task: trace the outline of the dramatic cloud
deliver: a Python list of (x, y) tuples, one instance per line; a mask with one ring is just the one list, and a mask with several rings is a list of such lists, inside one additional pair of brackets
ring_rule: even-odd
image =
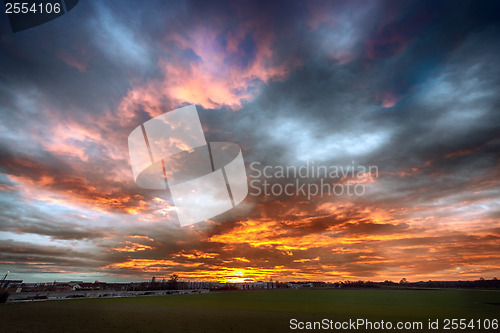
[[(57, 20), (14, 34), (4, 19), (0, 25), (0, 269), (26, 281), (53, 280), (135, 280), (179, 274), (183, 279), (241, 282), (260, 280), (401, 280), (444, 280), (500, 277), (500, 129), (499, 4), (495, 2), (347, 1), (301, 2), (209, 1), (175, 2), (85, 1)], [(179, 227), (175, 207), (169, 192), (137, 188), (133, 178), (128, 155), (128, 133), (149, 119), (187, 104), (196, 104), (207, 141), (235, 142), (242, 148), (251, 192), (240, 206), (213, 219), (183, 228)], [(334, 166), (337, 174), (279, 175), (280, 168), (299, 169)], [(347, 171), (362, 166), (376, 168), (372, 170)], [(363, 192), (348, 195), (347, 188)]]

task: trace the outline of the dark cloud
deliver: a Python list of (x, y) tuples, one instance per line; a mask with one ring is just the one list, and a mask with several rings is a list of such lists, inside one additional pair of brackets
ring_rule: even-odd
[[(18, 278), (46, 278), (50, 275), (117, 277), (180, 273), (189, 278), (316, 279), (425, 277), (451, 279), (498, 273), (498, 218), (499, 112), (499, 6), (498, 2), (414, 1), (335, 1), (329, 2), (207, 1), (141, 3), (117, 1), (104, 2), (82, 2), (68, 14), (36, 28), (13, 34), (5, 22), (0, 24), (0, 239), (1, 267), (14, 271)], [(128, 159), (127, 136), (133, 129), (150, 118), (186, 104), (197, 104), (207, 141), (235, 142), (242, 147), (248, 174), (252, 161), (267, 165), (300, 166), (310, 160), (325, 165), (377, 165), (380, 177), (363, 181), (367, 193), (360, 197), (249, 196), (242, 205), (211, 220), (186, 228), (178, 228), (169, 192), (143, 190), (134, 185)], [(271, 180), (281, 186), (294, 179), (290, 177)], [(353, 179), (330, 180), (341, 185)], [(318, 176), (306, 181), (318, 184)]]

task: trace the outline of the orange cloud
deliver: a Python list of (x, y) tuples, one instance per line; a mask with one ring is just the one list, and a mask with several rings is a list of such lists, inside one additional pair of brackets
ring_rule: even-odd
[(189, 259), (201, 259), (214, 258), (220, 255), (218, 254), (220, 253), (207, 253), (197, 250), (195, 250), (191, 252), (193, 253), (185, 253), (184, 251), (175, 255), (173, 256), (175, 257), (183, 257)]
[(124, 245), (125, 246), (117, 247), (113, 248), (112, 250), (120, 252), (136, 252), (148, 250), (152, 250), (154, 248), (152, 247), (147, 245), (126, 241)]
[[(184, 103), (196, 104), (206, 108), (219, 108), (225, 106), (235, 110), (241, 108), (243, 103), (256, 97), (260, 85), (271, 81), (284, 79), (292, 68), (299, 65), (299, 61), (292, 58), (278, 64), (274, 58), (273, 45), (275, 37), (268, 31), (242, 24), (238, 29), (226, 35), (227, 44), (224, 46), (217, 42), (221, 32), (215, 29), (198, 28), (187, 36), (173, 35), (168, 37), (167, 42), (174, 42), (185, 51), (194, 52), (197, 58), (188, 61), (173, 54), (167, 59), (160, 60), (158, 65), (163, 77), (131, 89), (122, 101), (118, 111), (125, 117), (133, 117), (135, 110), (139, 107), (143, 109), (153, 117), (165, 112), (166, 99), (177, 105)], [(256, 44), (252, 54), (246, 54), (238, 48), (246, 38), (252, 38)], [(243, 58), (249, 61), (244, 66), (238, 61)], [(165, 50), (171, 53), (170, 49)]]

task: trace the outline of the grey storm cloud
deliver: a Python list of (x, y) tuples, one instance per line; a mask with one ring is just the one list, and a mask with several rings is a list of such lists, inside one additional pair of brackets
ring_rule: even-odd
[[(80, 276), (92, 271), (102, 274), (134, 274), (142, 269), (132, 265), (112, 266), (130, 260), (161, 260), (155, 265), (169, 272), (218, 271), (230, 262), (233, 268), (272, 268), (281, 265), (320, 276), (346, 273), (373, 278), (389, 268), (421, 274), (464, 266), (468, 255), (498, 253), (498, 178), (500, 118), (499, 16), (498, 3), (395, 1), (337, 1), (311, 4), (303, 2), (152, 1), (147, 5), (131, 1), (87, 2), (82, 2), (64, 17), (13, 35), (6, 21), (0, 22), (0, 226), (1, 267), (13, 266), (19, 272), (45, 278), (44, 272), (71, 271)], [(133, 182), (127, 154), (127, 137), (131, 130), (151, 118), (151, 99), (155, 97), (154, 112), (167, 112), (192, 101), (180, 101), (169, 95), (163, 84), (171, 79), (163, 65), (172, 65), (186, 81), (198, 79), (195, 67), (212, 65), (193, 46), (193, 37), (211, 33), (216, 37), (205, 49), (224, 59), (218, 72), (227, 73), (229, 81), (243, 80), (237, 70), (252, 68), (262, 47), (272, 55), (245, 80), (244, 88), (227, 88), (230, 96), (245, 96), (238, 107), (211, 100), (217, 108), (197, 105), (207, 141), (233, 142), (241, 146), (247, 166), (254, 161), (266, 165), (301, 165), (308, 160), (327, 165), (377, 165), (380, 175), (363, 197), (353, 199), (322, 197), (313, 198), (249, 196), (243, 206), (188, 229), (177, 228), (169, 194), (138, 189)], [(484, 236), (432, 223), (453, 220), (459, 229), (466, 219), (482, 219)], [(270, 71), (281, 68), (281, 75), (259, 76), (259, 71)], [(350, 240), (343, 253), (336, 247), (343, 238)], [(425, 259), (431, 246), (438, 249), (433, 258)], [(303, 248), (286, 249), (286, 245), (304, 242)], [(161, 96), (137, 96), (149, 89)], [(262, 245), (251, 237), (261, 231)], [(234, 36), (243, 31), (236, 45), (230, 45)], [(428, 237), (435, 226), (443, 234)], [(421, 255), (409, 258), (411, 246)], [(420, 237), (403, 238), (411, 232)], [(216, 253), (204, 258), (198, 253)], [(127, 246), (141, 249), (129, 252)], [(376, 215), (381, 211), (391, 216)]]

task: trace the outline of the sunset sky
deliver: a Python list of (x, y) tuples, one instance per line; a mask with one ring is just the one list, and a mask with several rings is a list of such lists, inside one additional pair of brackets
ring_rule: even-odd
[[(238, 282), (264, 280), (407, 280), (463, 280), (500, 277), (500, 1), (102, 1), (82, 0), (70, 12), (48, 23), (13, 34), (5, 14), (0, 18), (0, 275), (27, 281), (138, 281), (177, 274), (183, 279)], [(340, 177), (335, 184), (361, 183), (365, 195), (249, 195), (238, 207), (204, 222), (181, 228), (169, 191), (141, 189), (134, 183), (126, 140), (131, 131), (153, 117), (189, 104), (196, 105), (207, 141), (235, 143), (241, 147), (249, 181), (256, 178), (251, 163), (263, 166), (376, 166), (379, 174), (355, 179)], [(269, 182), (283, 184), (296, 180), (272, 178)], [(321, 179), (314, 177), (306, 181), (316, 184)]]

